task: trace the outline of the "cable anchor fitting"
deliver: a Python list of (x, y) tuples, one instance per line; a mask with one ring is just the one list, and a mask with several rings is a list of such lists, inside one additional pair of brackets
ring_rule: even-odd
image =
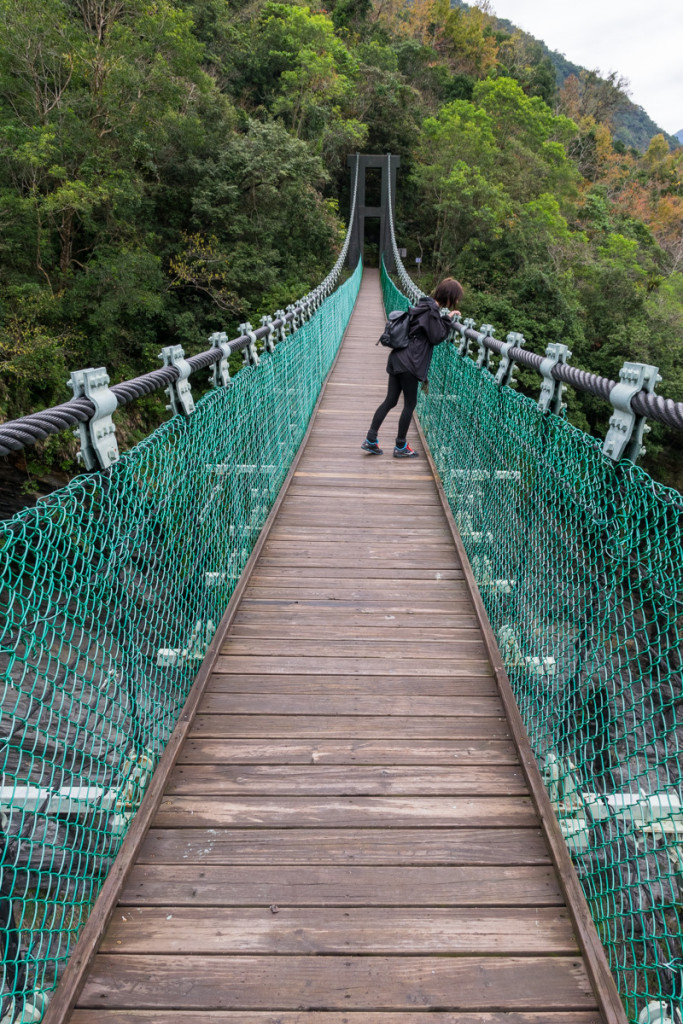
[(270, 315), (265, 315), (260, 318), (262, 327), (266, 328), (267, 332), (263, 339), (264, 349), (271, 354), (274, 352), (275, 346), (274, 340), (275, 328), (273, 325), (273, 317)]
[(286, 308), (286, 312), (291, 315), (291, 326), (292, 332), (296, 331), (300, 325), (300, 321), (299, 319), (301, 312), (297, 304), (289, 304)]
[(511, 385), (513, 381), (513, 375), (515, 367), (515, 361), (511, 354), (513, 348), (523, 348), (525, 344), (524, 336), (518, 332), (509, 332), (506, 337), (506, 341), (502, 346), (500, 354), (501, 360), (495, 378), (495, 383), (501, 387), (507, 385)]
[(634, 362), (625, 362), (619, 373), (619, 381), (610, 392), (610, 401), (615, 410), (609, 421), (609, 429), (603, 445), (602, 453), (617, 463), (624, 457), (635, 463), (639, 456), (644, 454), (643, 435), (651, 429), (645, 422), (645, 416), (634, 412), (631, 406), (633, 398), (641, 392), (653, 393), (656, 386), (662, 379), (656, 366)]
[(260, 361), (257, 350), (257, 339), (252, 327), (251, 323), (248, 321), (239, 325), (240, 334), (245, 335), (249, 338), (249, 342), (243, 349), (243, 361), (244, 365), (253, 366), (258, 366)]
[(81, 448), (77, 455), (78, 460), (86, 470), (107, 469), (120, 458), (115, 427), (111, 416), (118, 406), (117, 398), (109, 388), (110, 379), (104, 366), (96, 369), (90, 368), (72, 372), (66, 385), (73, 390), (74, 398), (87, 397), (95, 407), (95, 411), (91, 419), (84, 423), (80, 423), (75, 435), (80, 438)]
[(487, 337), (493, 338), (495, 329), (492, 324), (481, 324), (478, 341), (479, 351), (476, 364), (480, 369), (490, 369), (490, 362), (491, 350), (484, 344)]
[(190, 365), (184, 357), (184, 352), (182, 346), (178, 345), (164, 347), (158, 356), (163, 362), (164, 366), (174, 366), (178, 371), (178, 379), (170, 383), (165, 390), (170, 400), (170, 404), (165, 407), (175, 415), (183, 415), (189, 417), (194, 411), (195, 406), (191, 391), (189, 380), (191, 369)]
[(557, 415), (567, 406), (563, 401), (564, 384), (554, 378), (552, 372), (555, 366), (559, 364), (565, 365), (571, 357), (572, 353), (566, 345), (558, 343), (550, 343), (546, 349), (546, 357), (541, 363), (539, 370), (543, 378), (538, 404), (538, 407), (542, 413), (551, 413)]
[(462, 322), (462, 329), (458, 352), (461, 357), (465, 357), (470, 355), (470, 347), (471, 341), (466, 332), (474, 329), (475, 322), (473, 318), (465, 318)]
[(216, 332), (208, 338), (212, 348), (221, 351), (221, 357), (218, 362), (213, 365), (209, 383), (216, 387), (225, 387), (230, 383), (229, 360), (232, 351), (229, 343), (227, 334), (223, 332)]

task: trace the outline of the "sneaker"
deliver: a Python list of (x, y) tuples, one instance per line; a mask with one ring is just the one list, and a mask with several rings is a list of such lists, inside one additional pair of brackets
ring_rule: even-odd
[(407, 444), (403, 448), (395, 447), (393, 453), (394, 458), (410, 458), (419, 457), (419, 453), (415, 451)]
[(366, 438), (361, 444), (361, 448), (365, 451), (371, 454), (379, 455), (383, 454), (383, 450), (379, 446), (378, 441), (371, 441)]

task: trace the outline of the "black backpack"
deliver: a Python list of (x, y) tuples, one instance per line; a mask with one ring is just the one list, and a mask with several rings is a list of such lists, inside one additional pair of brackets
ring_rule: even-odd
[(386, 323), (385, 328), (377, 343), (394, 350), (406, 349), (409, 343), (410, 314), (412, 311), (412, 307), (404, 311), (393, 311), (389, 314), (389, 318)]

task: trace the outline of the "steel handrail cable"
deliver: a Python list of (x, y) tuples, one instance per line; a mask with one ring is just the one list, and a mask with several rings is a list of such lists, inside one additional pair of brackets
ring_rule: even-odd
[[(80, 396), (62, 404), (0, 424), (0, 455), (6, 455), (13, 451), (19, 451), (28, 446), (92, 418), (96, 410), (91, 400)], [(167, 366), (132, 379), (113, 385), (110, 389), (117, 399), (117, 408), (167, 387), (179, 378), (179, 369), (174, 366)], [(357, 153), (355, 175), (348, 229), (338, 257), (332, 269), (319, 285), (292, 305), (302, 309), (318, 304), (334, 290), (347, 256), (355, 213), (358, 182), (359, 158)], [(225, 355), (221, 349), (214, 348), (186, 358), (192, 373), (208, 368), (222, 359)], [(253, 333), (259, 341), (272, 331), (291, 323), (298, 314), (295, 309), (273, 320), (270, 325), (258, 328)], [(228, 342), (231, 354), (239, 351), (252, 341), (251, 336), (241, 335)]]

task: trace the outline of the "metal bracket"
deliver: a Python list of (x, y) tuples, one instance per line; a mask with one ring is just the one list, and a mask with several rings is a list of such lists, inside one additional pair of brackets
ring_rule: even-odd
[(603, 453), (615, 462), (624, 457), (635, 463), (638, 457), (644, 453), (646, 449), (642, 446), (643, 436), (650, 428), (646, 425), (644, 416), (634, 413), (631, 407), (632, 400), (641, 390), (652, 394), (656, 385), (662, 379), (656, 366), (633, 362), (626, 362), (619, 373), (619, 383), (610, 391), (610, 400), (615, 410), (609, 421), (610, 426), (602, 449)]
[(171, 403), (165, 407), (175, 415), (181, 415), (190, 416), (194, 411), (195, 406), (191, 391), (189, 380), (191, 369), (190, 365), (184, 357), (184, 351), (180, 345), (164, 347), (159, 355), (165, 366), (175, 366), (179, 372), (178, 379), (170, 384), (166, 391)]
[(87, 470), (107, 469), (120, 458), (116, 434), (116, 428), (111, 417), (118, 405), (116, 397), (109, 388), (110, 379), (104, 366), (96, 369), (90, 368), (72, 372), (66, 386), (72, 387), (75, 398), (86, 397), (92, 401), (95, 407), (95, 412), (90, 420), (80, 424), (74, 435), (80, 438), (81, 448), (77, 457)]
[(239, 325), (240, 334), (245, 335), (249, 337), (249, 343), (243, 348), (243, 359), (244, 365), (258, 366), (260, 361), (257, 351), (257, 339), (250, 322), (246, 322)]
[(286, 312), (282, 308), (275, 311), (275, 319), (278, 319), (282, 321), (280, 325), (277, 329), (278, 334), (277, 343), (285, 342), (287, 335), (287, 324), (285, 320), (286, 316)]
[(299, 307), (295, 304), (289, 304), (286, 308), (287, 313), (292, 314), (291, 326), (292, 332), (296, 331), (300, 325), (299, 319), (300, 313)]
[(485, 369), (489, 369), (491, 352), (486, 346), (484, 342), (486, 337), (493, 337), (495, 329), (491, 324), (482, 324), (479, 332), (481, 337), (478, 343), (479, 347), (479, 351), (476, 364), (480, 368)]
[(473, 318), (467, 318), (462, 321), (462, 325), (465, 329), (461, 335), (458, 352), (461, 357), (469, 356), (471, 340), (467, 336), (466, 332), (469, 330), (474, 329), (475, 322)]
[(546, 347), (546, 357), (542, 362), (539, 369), (543, 379), (538, 404), (538, 408), (544, 413), (550, 412), (558, 416), (564, 406), (562, 400), (564, 389), (563, 383), (555, 379), (552, 374), (553, 368), (559, 364), (565, 365), (571, 357), (572, 353), (565, 344), (551, 343)]
[(212, 348), (220, 350), (222, 355), (219, 361), (212, 366), (212, 374), (208, 381), (215, 387), (225, 387), (230, 383), (229, 360), (232, 351), (228, 341), (228, 337), (226, 333), (222, 332), (217, 332), (208, 337)]
[(261, 317), (261, 325), (266, 328), (268, 333), (263, 337), (264, 348), (266, 351), (272, 354), (275, 347), (273, 337), (275, 333), (275, 329), (273, 325), (273, 317), (270, 315), (265, 315)]
[(507, 334), (506, 341), (503, 345), (500, 353), (501, 359), (495, 378), (495, 382), (500, 386), (508, 385), (512, 383), (514, 369), (515, 365), (514, 360), (510, 354), (512, 348), (523, 348), (525, 344), (524, 336), (520, 333), (516, 332), (511, 332)]

